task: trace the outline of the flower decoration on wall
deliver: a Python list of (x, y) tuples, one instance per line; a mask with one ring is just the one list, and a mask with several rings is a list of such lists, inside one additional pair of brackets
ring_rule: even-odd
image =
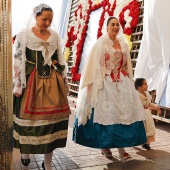
[(109, 16), (114, 16), (118, 18), (123, 29), (124, 33), (127, 37), (129, 42), (132, 32), (133, 28), (137, 25), (138, 21), (139, 11), (139, 5), (137, 0), (84, 0), (80, 0), (76, 10), (75, 10), (72, 22), (70, 23), (67, 35), (67, 39), (65, 47), (66, 47), (64, 55), (65, 55), (66, 60), (67, 62), (70, 54), (70, 50), (72, 47), (72, 55), (74, 63), (74, 65), (71, 71), (72, 73), (72, 80), (75, 81), (79, 81), (81, 76), (78, 72), (80, 63), (81, 61), (81, 57), (83, 50), (84, 43), (86, 35), (86, 32), (88, 28), (88, 24), (90, 16), (90, 13), (101, 8), (102, 8), (102, 12), (100, 17), (98, 30), (96, 39), (97, 38), (98, 38), (103, 34), (104, 30), (104, 23)]
[(120, 13), (119, 18), (120, 24), (121, 24), (125, 34), (130, 35), (131, 35), (134, 27), (136, 27), (136, 26), (138, 22), (139, 11), (139, 7), (138, 0), (137, 2), (136, 0), (131, 2), (126, 6), (124, 7)]

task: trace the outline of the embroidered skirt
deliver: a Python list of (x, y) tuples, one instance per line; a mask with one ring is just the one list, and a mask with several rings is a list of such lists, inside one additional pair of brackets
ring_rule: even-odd
[(27, 80), (27, 88), (23, 91), (23, 95), (19, 98), (14, 96), (14, 147), (19, 148), (21, 153), (34, 154), (41, 154), (48, 153), (52, 151), (56, 148), (65, 147), (66, 145), (68, 126), (68, 122), (69, 114), (71, 113), (68, 104), (66, 93), (64, 87), (63, 80), (60, 74), (53, 70), (50, 77), (45, 79), (39, 78), (36, 74), (35, 69), (29, 76)]

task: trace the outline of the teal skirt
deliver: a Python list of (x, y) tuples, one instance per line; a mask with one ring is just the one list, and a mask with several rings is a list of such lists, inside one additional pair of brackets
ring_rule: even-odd
[(99, 149), (106, 148), (114, 148), (131, 147), (143, 144), (146, 142), (146, 134), (144, 126), (143, 121), (141, 121), (135, 122), (129, 125), (118, 124), (110, 125), (104, 125), (96, 123), (93, 123), (94, 109), (93, 110), (91, 118), (87, 121), (86, 125), (82, 125), (78, 126), (78, 120), (79, 119), (75, 118), (73, 130), (73, 138), (72, 138), (75, 143), (85, 146), (95, 148), (101, 148)]

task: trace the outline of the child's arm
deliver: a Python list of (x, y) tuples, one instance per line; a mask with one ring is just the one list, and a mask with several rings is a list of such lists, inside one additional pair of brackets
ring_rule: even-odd
[(152, 103), (149, 104), (149, 109), (151, 109), (156, 110), (158, 114), (161, 114), (161, 110), (159, 106), (159, 105)]

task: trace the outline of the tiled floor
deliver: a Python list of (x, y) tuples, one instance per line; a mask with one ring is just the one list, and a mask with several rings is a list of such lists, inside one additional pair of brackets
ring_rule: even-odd
[[(65, 148), (55, 149), (53, 156), (53, 170), (75, 170), (73, 169), (82, 170), (122, 170), (166, 170), (170, 169), (170, 163), (169, 165), (170, 157), (170, 124), (156, 123), (156, 141), (151, 146), (152, 150), (148, 151), (144, 150), (140, 146), (132, 148), (126, 148), (127, 152), (131, 154), (133, 158), (131, 162), (124, 164), (121, 163), (118, 157), (118, 153), (117, 149), (112, 149), (114, 157), (113, 159), (108, 159), (104, 157), (101, 153), (99, 149), (88, 148), (74, 143), (71, 139), (72, 139), (72, 128), (74, 117), (74, 112), (70, 117), (69, 127), (69, 131), (67, 145)], [(43, 155), (31, 155), (31, 162), (28, 167), (21, 166), (20, 158), (20, 154), (18, 150), (14, 149), (14, 156), (15, 170), (43, 170), (41, 165), (43, 160)], [(71, 103), (72, 109), (74, 104), (72, 101)]]

